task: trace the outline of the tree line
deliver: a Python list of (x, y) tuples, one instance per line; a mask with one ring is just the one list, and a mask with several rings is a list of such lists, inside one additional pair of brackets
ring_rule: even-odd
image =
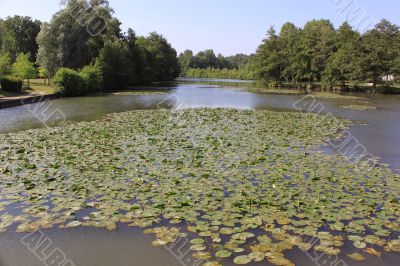
[[(107, 0), (69, 0), (63, 9), (54, 14), (50, 22), (40, 22), (29, 17), (13, 16), (0, 21), (0, 77), (10, 76), (10, 75), (25, 79), (39, 75), (52, 77), (56, 75), (59, 70), (72, 75), (79, 74), (86, 66), (85, 73), (90, 68), (92, 73), (100, 73), (101, 85), (97, 90), (108, 90), (121, 89), (140, 84), (172, 80), (179, 76), (181, 70), (176, 51), (163, 36), (155, 32), (151, 33), (147, 36), (137, 36), (131, 28), (126, 32), (121, 31), (121, 22), (114, 16), (114, 12)], [(35, 74), (30, 73), (29, 77), (20, 71), (14, 71), (12, 66), (18, 58), (22, 58), (34, 67)], [(94, 19), (99, 19), (103, 26), (95, 32), (91, 27)], [(85, 87), (75, 94), (79, 95), (89, 90)], [(58, 79), (64, 76), (58, 74)]]
[(213, 78), (226, 79), (249, 80), (255, 80), (256, 78), (256, 73), (248, 67), (240, 67), (237, 69), (231, 69), (223, 68), (225, 69), (211, 68), (204, 69), (196, 68), (189, 68), (185, 70), (184, 75), (185, 77), (198, 78)]
[[(400, 31), (398, 26), (385, 19), (381, 20), (374, 28), (364, 33), (357, 32), (346, 21), (336, 30), (330, 20), (311, 20), (301, 28), (297, 27), (292, 23), (288, 22), (283, 25), (278, 34), (273, 26), (268, 29), (266, 37), (253, 55), (239, 55), (232, 57), (215, 56), (213, 50), (207, 50), (194, 55), (192, 51), (188, 50), (179, 55), (179, 59), (185, 76), (200, 78), (221, 78), (254, 79), (260, 80), (274, 86), (287, 86), (296, 88), (325, 89), (345, 89), (361, 87), (371, 83), (374, 88), (378, 86), (386, 88), (394, 86), (400, 82)], [(240, 59), (233, 64), (232, 58)], [(222, 64), (226, 60), (229, 64)]]
[(189, 69), (218, 69), (220, 70), (225, 69), (230, 70), (235, 69), (239, 69), (240, 67), (247, 66), (250, 62), (251, 56), (243, 54), (237, 54), (233, 56), (225, 57), (221, 54), (216, 55), (213, 49), (209, 49), (207, 50), (201, 51), (196, 54), (194, 54), (192, 50), (186, 50), (179, 55), (179, 61), (183, 71)]
[(253, 68), (258, 78), (278, 86), (284, 83), (288, 83), (296, 87), (300, 87), (307, 83), (309, 87), (318, 87), (323, 89), (346, 88), (364, 83), (372, 83), (373, 87), (380, 85), (391, 86), (400, 76), (400, 27), (384, 19), (372, 29), (362, 34), (353, 29), (346, 21), (337, 30), (329, 20), (314, 20), (307, 22), (303, 28), (299, 28), (291, 23), (285, 23), (278, 34), (272, 26), (267, 33), (267, 37), (258, 48), (255, 57)]

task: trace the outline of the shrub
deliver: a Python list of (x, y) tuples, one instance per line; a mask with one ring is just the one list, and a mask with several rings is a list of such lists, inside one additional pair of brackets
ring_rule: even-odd
[(103, 87), (103, 80), (102, 73), (100, 69), (94, 66), (86, 66), (81, 70), (80, 74), (84, 77), (86, 84), (87, 92), (91, 93), (92, 92), (99, 92)]
[(3, 91), (14, 92), (19, 93), (17, 92), (22, 92), (22, 88), (23, 82), (21, 79), (15, 77), (7, 76), (9, 77), (5, 77), (1, 78), (0, 83)]
[(55, 75), (53, 81), (56, 87), (58, 92), (65, 96), (79, 96), (83, 95), (87, 93), (87, 88), (85, 78), (81, 74), (76, 71), (72, 69), (66, 68), (60, 68)]

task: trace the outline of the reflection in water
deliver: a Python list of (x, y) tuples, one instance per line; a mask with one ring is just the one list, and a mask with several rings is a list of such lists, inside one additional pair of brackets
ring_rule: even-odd
[[(70, 98), (58, 99), (51, 102), (54, 108), (61, 110), (69, 121), (77, 121), (96, 120), (109, 113), (133, 110), (184, 108), (196, 108), (205, 107), (216, 108), (265, 109), (281, 111), (293, 110), (293, 104), (303, 96), (293, 95), (259, 94), (235, 90), (239, 87), (252, 86), (252, 83), (231, 81), (227, 84), (217, 80), (208, 80), (204, 84), (203, 80), (185, 80), (162, 89), (168, 89), (165, 94), (143, 95), (102, 95), (78, 98)], [(163, 248), (155, 248), (151, 246), (151, 236), (142, 234), (141, 230), (120, 225), (116, 232), (109, 232), (103, 229), (87, 228), (79, 228), (61, 231), (54, 229), (46, 231), (46, 235), (50, 237), (66, 254), (70, 255), (77, 266), (140, 265), (179, 265), (176, 259)], [(325, 113), (329, 113), (361, 122), (366, 125), (356, 125), (351, 127), (351, 132), (367, 149), (369, 153), (382, 158), (383, 162), (388, 163), (394, 168), (400, 168), (400, 96), (390, 95), (378, 95), (356, 94), (376, 106), (378, 110), (362, 111), (339, 108), (343, 105), (351, 104), (354, 100), (348, 99), (321, 99), (320, 101), (325, 107)], [(26, 249), (22, 245), (19, 239), (25, 235), (11, 231), (0, 234), (0, 266), (44, 265)], [(0, 133), (7, 133), (43, 127), (42, 123), (24, 106), (0, 110)], [(385, 254), (382, 259), (368, 257), (369, 265), (395, 265), (398, 260), (398, 254)], [(290, 251), (289, 257), (295, 258), (297, 265), (312, 265), (311, 261), (299, 250)], [(365, 263), (349, 262), (344, 258), (349, 265), (365, 265)]]

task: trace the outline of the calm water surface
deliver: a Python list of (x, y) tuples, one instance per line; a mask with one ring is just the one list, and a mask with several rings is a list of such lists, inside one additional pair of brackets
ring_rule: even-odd
[[(190, 80), (186, 79), (159, 89), (167, 90), (165, 93), (149, 95), (100, 95), (78, 98), (65, 98), (52, 101), (46, 106), (31, 105), (11, 108), (0, 110), (0, 133), (4, 134), (59, 124), (64, 120), (54, 115), (48, 117), (52, 110), (59, 110), (65, 115), (65, 119), (72, 122), (96, 120), (110, 113), (138, 110), (211, 107), (216, 108), (263, 109), (279, 111), (295, 111), (293, 105), (304, 96), (298, 95), (282, 95), (253, 93), (240, 90), (237, 88), (249, 86), (248, 82), (228, 80), (204, 80), (200, 79)], [(53, 241), (52, 247), (59, 248), (78, 266), (114, 266), (182, 265), (169, 251), (163, 248), (155, 248), (150, 245), (153, 240), (152, 235), (144, 235), (140, 229), (129, 228), (124, 225), (120, 225), (116, 231), (110, 232), (104, 229), (88, 228), (80, 228), (64, 230), (44, 230), (45, 235)], [(351, 134), (373, 155), (381, 158), (382, 162), (389, 164), (391, 168), (396, 169), (400, 168), (400, 95), (380, 95), (356, 94), (363, 100), (341, 99), (317, 99), (324, 107), (324, 113), (331, 113), (336, 116), (348, 118), (365, 124), (351, 127)], [(0, 234), (0, 266), (26, 266), (47, 265), (37, 258), (27, 249), (23, 246), (20, 240), (24, 235), (10, 231)], [(398, 254), (386, 254), (380, 259), (369, 256), (366, 262), (359, 263), (343, 258), (349, 266), (356, 265), (396, 265), (400, 259)], [(363, 111), (344, 109), (339, 106), (356, 103), (361, 101), (367, 101), (376, 106), (378, 110)], [(294, 249), (287, 256), (295, 261), (297, 265), (314, 265), (311, 259), (299, 250)], [(186, 266), (195, 265), (187, 261)], [(269, 265), (264, 263), (254, 265)]]

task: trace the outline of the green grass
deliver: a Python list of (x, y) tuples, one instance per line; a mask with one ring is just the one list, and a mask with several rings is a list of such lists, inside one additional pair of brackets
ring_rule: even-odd
[[(45, 85), (43, 79), (34, 79), (30, 80), (30, 87), (26, 89), (22, 92), (21, 93), (17, 93), (7, 92), (0, 89), (0, 98), (11, 97), (25, 96), (29, 95), (42, 94), (51, 94), (55, 92), (54, 88), (48, 85)], [(27, 81), (25, 81), (23, 86), (27, 86)]]

